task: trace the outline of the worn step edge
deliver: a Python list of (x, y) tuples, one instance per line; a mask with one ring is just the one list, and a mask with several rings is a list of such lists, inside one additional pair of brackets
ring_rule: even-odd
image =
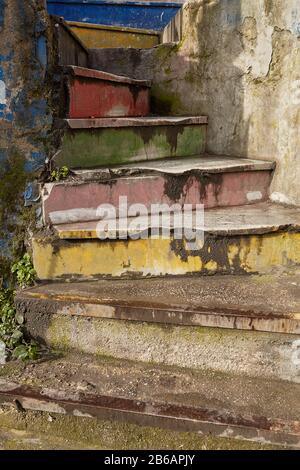
[(6, 382), (0, 386), (0, 402), (4, 405), (13, 403), (26, 410), (45, 411), (43, 412), (66, 414), (81, 417), (99, 418), (125, 421), (145, 426), (159, 426), (178, 430), (208, 434), (212, 433), (219, 437), (226, 437), (271, 443), (280, 445), (284, 444), (296, 448), (300, 448), (300, 437), (299, 422), (286, 422), (282, 420), (271, 420), (259, 416), (245, 417), (231, 413), (218, 410), (197, 408), (190, 406), (183, 406), (150, 401), (149, 402), (138, 400), (122, 398), (115, 396), (82, 394), (80, 398), (73, 398), (62, 393), (58, 390), (45, 390), (30, 386), (20, 386), (14, 383)]
[(177, 176), (195, 174), (204, 174), (206, 175), (224, 173), (262, 171), (273, 171), (276, 167), (276, 163), (272, 161), (213, 155), (205, 153), (195, 157), (180, 159), (169, 158), (150, 162), (141, 162), (94, 169), (74, 169), (70, 178), (60, 182), (54, 183), (45, 183), (44, 186), (55, 185), (78, 184), (95, 181), (108, 181), (115, 178), (155, 175), (168, 175)]
[(134, 301), (128, 302), (117, 299), (94, 298), (90, 295), (47, 294), (47, 286), (40, 288), (40, 293), (29, 290), (18, 292), (16, 299), (16, 305), (19, 310), (46, 312), (57, 315), (79, 316), (93, 318), (124, 320), (140, 322), (175, 325), (207, 327), (268, 332), (300, 335), (300, 312), (294, 312), (287, 313), (270, 311), (260, 311), (256, 308), (247, 310), (232, 309), (227, 307), (190, 307), (183, 308), (178, 305), (156, 304), (151, 301)]
[(156, 30), (144, 29), (129, 27), (121, 26), (117, 26), (88, 23), (72, 21), (66, 21), (66, 22), (69, 27), (73, 27), (74, 26), (80, 28), (80, 27), (85, 28), (102, 30), (113, 31), (128, 33), (137, 33), (141, 35), (148, 35), (161, 37), (161, 32)]
[(208, 125), (208, 118), (205, 116), (199, 116), (193, 117), (189, 117), (153, 117), (125, 118), (108, 118), (86, 119), (55, 119), (54, 123), (55, 127), (62, 129), (64, 128), (75, 129), (107, 128), (138, 127), (170, 126), (199, 125)]
[(134, 86), (150, 88), (151, 86), (151, 80), (138, 80), (130, 78), (131, 77), (122, 76), (110, 73), (92, 69), (70, 65), (67, 66), (61, 66), (60, 70), (64, 73), (77, 78), (81, 78), (88, 79), (105, 81), (114, 82), (122, 84), (134, 85)]
[[(288, 208), (267, 202), (255, 204), (235, 207), (215, 208), (209, 209), (204, 212), (204, 220), (197, 219), (194, 212), (185, 214), (185, 226), (202, 232), (206, 235), (218, 236), (253, 235), (261, 235), (283, 231), (290, 232), (300, 232), (300, 209), (294, 208)], [(117, 219), (118, 223), (107, 228), (107, 235), (110, 234), (112, 239), (127, 239), (133, 234), (144, 234), (149, 230), (166, 228), (170, 230), (170, 234), (173, 233), (176, 221), (176, 212), (167, 219), (155, 217), (153, 221), (151, 216), (142, 216), (122, 218)], [(100, 217), (98, 220), (55, 225), (54, 229), (60, 239), (100, 239), (98, 227)], [(139, 229), (133, 223), (135, 220), (139, 222)], [(152, 238), (150, 234), (145, 238)], [(122, 223), (126, 221), (127, 219), (128, 223)], [(163, 238), (171, 238), (167, 236)]]

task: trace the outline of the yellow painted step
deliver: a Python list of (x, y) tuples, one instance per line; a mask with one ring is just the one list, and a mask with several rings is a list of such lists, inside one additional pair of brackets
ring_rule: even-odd
[(35, 238), (33, 242), (33, 252), (34, 264), (39, 280), (56, 280), (64, 278), (87, 279), (106, 277), (120, 277), (126, 275), (134, 275), (138, 277), (151, 276), (195, 274), (214, 274), (218, 273), (231, 274), (267, 273), (278, 268), (286, 268), (300, 264), (300, 233), (286, 233), (256, 235), (219, 240), (208, 238), (203, 249), (196, 252), (189, 252), (184, 242), (167, 239), (125, 240), (109, 241), (92, 240), (60, 241), (54, 244), (47, 242), (40, 238)]
[[(267, 273), (277, 269), (287, 269), (293, 266), (300, 266), (300, 209), (293, 209), (268, 203), (262, 203), (253, 205), (209, 210), (205, 212), (204, 231), (205, 231), (204, 244), (200, 240), (193, 246), (184, 239), (175, 239), (172, 228), (169, 236), (132, 239), (126, 239), (125, 232), (110, 227), (110, 240), (102, 240), (98, 238), (97, 221), (62, 225), (57, 226), (55, 238), (51, 238), (41, 235), (35, 237), (33, 241), (33, 258), (38, 277), (42, 280), (51, 280), (64, 278), (85, 279), (134, 275), (138, 277), (153, 276), (195, 274), (232, 274)], [(148, 232), (148, 226), (143, 222), (142, 233)], [(139, 231), (131, 225), (131, 236)]]
[(156, 31), (147, 30), (116, 26), (97, 25), (95, 24), (75, 22), (67, 22), (72, 31), (76, 34), (86, 47), (91, 49), (112, 48), (139, 48), (144, 49), (151, 48), (158, 45), (160, 42), (160, 34)]

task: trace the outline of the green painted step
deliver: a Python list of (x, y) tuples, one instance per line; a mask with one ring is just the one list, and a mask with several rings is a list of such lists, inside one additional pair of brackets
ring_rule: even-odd
[(206, 131), (208, 119), (205, 115), (195, 117), (160, 117), (126, 118), (78, 119), (65, 119), (56, 121), (56, 127), (60, 137), (61, 144), (60, 149), (54, 157), (56, 167), (65, 165), (71, 168), (91, 168), (101, 166), (159, 159), (170, 157), (189, 157), (204, 153), (206, 144)]

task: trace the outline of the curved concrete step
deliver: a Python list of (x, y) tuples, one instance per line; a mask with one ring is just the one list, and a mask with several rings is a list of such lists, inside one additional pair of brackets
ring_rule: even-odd
[(272, 174), (275, 164), (271, 162), (211, 155), (203, 155), (199, 157), (180, 159), (171, 159), (91, 170), (75, 170), (67, 181), (56, 183), (46, 183), (42, 189), (42, 195), (44, 222), (56, 224), (97, 220), (97, 209), (100, 204), (107, 203), (118, 206), (120, 197), (126, 197), (128, 205), (142, 203), (150, 210), (151, 205), (155, 204), (182, 205), (191, 203), (194, 209), (197, 204), (204, 204), (205, 208), (235, 206), (263, 201), (267, 199)]
[(53, 158), (53, 163), (59, 166), (65, 165), (69, 168), (93, 168), (106, 165), (121, 164), (137, 161), (155, 160), (170, 157), (188, 157), (204, 153), (206, 142), (206, 131), (208, 120), (206, 116), (188, 116), (186, 117), (157, 117), (78, 119), (68, 119), (56, 120), (56, 126), (61, 142), (60, 149)]
[(33, 410), (57, 414), (65, 414), (80, 417), (98, 418), (189, 432), (211, 435), (217, 438), (229, 438), (256, 442), (264, 445), (271, 444), (299, 448), (300, 444), (300, 434), (298, 414), (299, 404), (299, 385), (273, 380), (265, 380), (230, 374), (220, 374), (210, 371), (198, 372), (169, 367), (149, 365), (125, 361), (99, 359), (89, 356), (73, 355), (51, 359), (36, 364), (34, 368), (27, 366), (21, 372), (12, 366), (3, 368), (0, 383), (0, 401), (4, 407), (16, 403), (25, 410)]
[(268, 203), (262, 203), (248, 206), (212, 209), (205, 212), (203, 232), (202, 211), (195, 220), (193, 213), (186, 214), (184, 225), (179, 211), (167, 218), (155, 215), (151, 221), (147, 216), (125, 219), (113, 218), (113, 211), (107, 220), (63, 225), (56, 225), (54, 233), (40, 233), (33, 238), (33, 258), (38, 277), (43, 280), (68, 279), (95, 279), (107, 276), (115, 278), (126, 276), (140, 277), (190, 274), (203, 275), (220, 273), (225, 274), (236, 274), (265, 273), (280, 269), (284, 271), (300, 264), (300, 209), (284, 207)]
[(150, 111), (150, 101), (149, 90), (151, 86), (151, 81), (134, 80), (129, 78), (81, 67), (70, 66), (61, 68), (62, 83), (62, 87), (59, 99), (63, 106), (60, 103), (60, 113), (61, 117), (67, 117), (72, 119), (89, 118), (147, 116)]
[(157, 46), (160, 42), (160, 33), (156, 31), (134, 28), (93, 24), (91, 23), (73, 22), (69, 21), (68, 25), (75, 35), (77, 35), (87, 48), (93, 49), (112, 48), (119, 48), (117, 47), (145, 49)]

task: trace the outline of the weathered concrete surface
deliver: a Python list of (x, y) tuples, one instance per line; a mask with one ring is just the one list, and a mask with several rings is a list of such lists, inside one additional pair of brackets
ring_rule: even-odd
[(145, 362), (205, 371), (209, 369), (219, 372), (242, 374), (254, 377), (276, 378), (300, 384), (299, 353), (299, 336), (266, 332), (249, 331), (193, 326), (181, 326), (149, 322), (90, 317), (69, 315), (64, 313), (52, 313), (48, 311), (33, 312), (29, 311), (25, 314), (27, 331), (33, 338), (51, 348), (66, 351), (74, 350), (80, 352), (91, 354)]
[(141, 29), (128, 28), (117, 26), (108, 26), (82, 23), (76, 22), (68, 22), (68, 24), (72, 30), (83, 42), (88, 48), (112, 48), (117, 47), (148, 48), (152, 48), (160, 43), (160, 34), (156, 31), (149, 31)]
[(216, 438), (209, 435), (200, 436), (199, 434), (167, 430), (162, 428), (141, 426), (113, 421), (61, 415), (54, 415), (46, 412), (32, 411), (20, 412), (14, 407), (0, 407), (1, 426), (0, 431), (0, 450), (77, 450), (155, 450), (159, 449), (166, 450), (182, 450), (182, 448), (189, 450), (270, 450), (287, 449), (287, 446), (277, 446), (265, 445), (261, 443), (224, 438)]
[(207, 118), (203, 116), (198, 117), (176, 118), (157, 118), (151, 117), (133, 118), (72, 119), (58, 120), (57, 127), (62, 129), (57, 130), (61, 137), (61, 144), (60, 149), (54, 157), (54, 163), (59, 166), (65, 165), (71, 168), (91, 168), (108, 165), (129, 163), (135, 161), (142, 161), (170, 157), (188, 157), (205, 153)]
[(151, 86), (151, 80), (136, 80), (132, 78), (124, 76), (121, 76), (87, 68), (69, 65), (70, 66), (63, 67), (63, 71), (78, 79), (82, 78), (91, 79), (110, 82), (117, 83), (121, 85), (132, 85), (141, 87), (150, 88)]
[(269, 158), (277, 160), (277, 168), (272, 186), (273, 200), (300, 205), (300, 165), (298, 164), (300, 87), (299, 83), (300, 65), (299, 61), (300, 53), (300, 10), (298, 0), (194, 0), (188, 2), (183, 8), (182, 38), (180, 43), (174, 46), (163, 45), (155, 49), (149, 65), (154, 69), (154, 86), (153, 91), (157, 105), (168, 107), (171, 113), (203, 113), (209, 115), (210, 125), (207, 150), (213, 153), (223, 153), (254, 158)]
[[(14, 146), (24, 157), (24, 163), (29, 171), (44, 164), (44, 141), (51, 125), (51, 119), (47, 103), (49, 96), (49, 87), (47, 90), (46, 83), (48, 24), (42, 0), (26, 2), (20, 2), (16, 0), (7, 1), (1, 0), (2, 14), (0, 18), (0, 42), (1, 46), (0, 57), (0, 118), (1, 142), (0, 147), (2, 152), (11, 150)], [(8, 128), (9, 132), (8, 141), (6, 141), (5, 132)]]
[(103, 281), (79, 283), (52, 283), (21, 291), (17, 294), (16, 303), (18, 310), (33, 318), (37, 314), (44, 312), (50, 315), (84, 316), (91, 318), (105, 318), (179, 325), (205, 326), (223, 328), (300, 334), (300, 273), (296, 272), (290, 275), (236, 276), (188, 277), (157, 279)]
[(89, 62), (91, 68), (121, 75), (129, 76), (137, 79), (148, 80), (154, 76), (156, 51), (160, 51), (160, 48), (147, 49), (125, 48), (120, 47), (118, 48), (90, 49), (89, 52)]
[[(16, 255), (19, 246), (24, 242), (17, 239), (22, 230), (19, 216), (23, 203), (23, 194), (29, 175), (40, 170), (44, 163), (46, 155), (46, 139), (52, 123), (48, 100), (50, 93), (46, 76), (47, 54), (47, 43), (51, 51), (51, 45), (48, 41), (48, 23), (43, 1), (0, 0), (0, 178), (1, 182), (0, 195), (0, 285), (2, 277), (8, 277), (12, 244)], [(29, 190), (24, 193), (29, 200), (31, 195)]]
[[(171, 367), (157, 366), (103, 358), (99, 359), (78, 355), (64, 357), (49, 357), (50, 361), (41, 361), (33, 369), (30, 365), (22, 368), (10, 366), (3, 368), (0, 381), (0, 402), (5, 403), (13, 403), (16, 399), (24, 409), (38, 410), (56, 414), (69, 414), (81, 417), (98, 417), (137, 424), (157, 426), (182, 431), (197, 432), (201, 435), (211, 434), (216, 437), (228, 437), (258, 442), (262, 444), (281, 444), (299, 447), (299, 429), (298, 412), (300, 396), (299, 385), (275, 380), (265, 380), (230, 374), (220, 374), (211, 371), (199, 372)], [(51, 377), (46, 374), (51, 360)]]
[(139, 81), (89, 69), (78, 67), (71, 66), (63, 68), (62, 79), (63, 86), (62, 97), (66, 107), (63, 107), (61, 117), (74, 118), (130, 117), (147, 116), (150, 111), (150, 96), (149, 89), (152, 82)]
[[(56, 225), (56, 235), (37, 234), (33, 240), (33, 258), (38, 277), (42, 280), (69, 279), (90, 279), (108, 277), (132, 276), (137, 277), (187, 274), (192, 273), (200, 275), (221, 273), (225, 274), (268, 273), (278, 269), (287, 270), (300, 265), (300, 253), (299, 210), (263, 204), (235, 208), (213, 209), (206, 212), (204, 245), (200, 237), (191, 247), (186, 239), (175, 239), (172, 228), (170, 235), (147, 237), (148, 228), (150, 223), (148, 217), (139, 217), (130, 219), (127, 227), (110, 220), (100, 228), (97, 221), (62, 225)], [(169, 221), (160, 222), (159, 217), (151, 223), (153, 229), (170, 228)], [(202, 220), (192, 227), (199, 231), (203, 231)], [(110, 239), (103, 240), (104, 232), (106, 239), (109, 233)], [(176, 214), (171, 219), (172, 225)]]
[(250, 204), (267, 199), (272, 175), (273, 163), (253, 161), (246, 159), (229, 159), (203, 155), (199, 157), (190, 159), (164, 160), (124, 166), (92, 170), (80, 170), (75, 172), (69, 180), (59, 183), (46, 183), (42, 188), (43, 217), (46, 224), (51, 223), (56, 224), (97, 220), (97, 209), (100, 204), (107, 203), (111, 204), (118, 208), (120, 197), (127, 197), (127, 204), (144, 204), (149, 210), (155, 204), (181, 204), (192, 204), (194, 210), (197, 204), (204, 204), (205, 208)]
[[(207, 235), (216, 236), (233, 236), (260, 235), (284, 231), (298, 233), (300, 230), (300, 208), (290, 208), (268, 202), (245, 206), (218, 208), (204, 212), (203, 220), (193, 218), (191, 214), (187, 214), (182, 222), (187, 224), (191, 221), (191, 228), (195, 230), (204, 230)], [(54, 227), (59, 238), (64, 239), (100, 239), (97, 223), (102, 219), (98, 216), (98, 220), (59, 225)], [(134, 233), (142, 233), (146, 230), (170, 227), (171, 232), (177, 227), (175, 217), (170, 216), (170, 220), (157, 218), (153, 220), (150, 215), (138, 214), (130, 214), (129, 211), (123, 217), (128, 216), (128, 238)], [(112, 239), (121, 239), (126, 232), (127, 227), (122, 225), (121, 218), (119, 225), (115, 224), (108, 225), (108, 232), (115, 235)], [(115, 214), (111, 217), (107, 216), (108, 220), (113, 218)]]
[(239, 172), (271, 170), (275, 170), (275, 163), (271, 161), (254, 160), (242, 158), (223, 156), (218, 156), (210, 154), (201, 154), (203, 155), (184, 159), (178, 158), (128, 164), (123, 166), (114, 166), (110, 168), (100, 168), (92, 170), (76, 170), (72, 173), (81, 180), (90, 181), (94, 181), (95, 179), (104, 180), (108, 180), (114, 177), (140, 175), (141, 173), (146, 174), (188, 175), (192, 172), (215, 174), (228, 172), (231, 173), (238, 171)]

